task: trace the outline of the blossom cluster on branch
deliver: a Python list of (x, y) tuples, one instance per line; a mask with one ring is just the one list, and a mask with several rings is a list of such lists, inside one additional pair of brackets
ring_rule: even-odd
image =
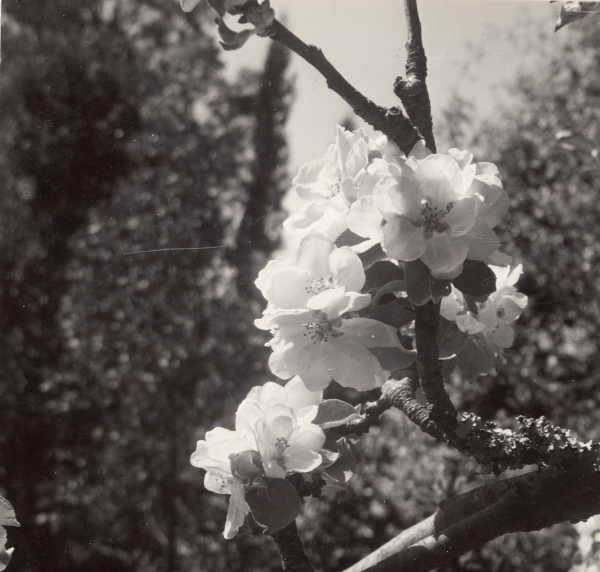
[(351, 476), (355, 461), (351, 443), (327, 430), (361, 419), (359, 410), (340, 400), (322, 400), (322, 392), (332, 381), (360, 392), (380, 387), (390, 378), (414, 366), (417, 356), (414, 324), (416, 308), (432, 301), (440, 304), (439, 355), (467, 375), (487, 374), (513, 340), (513, 325), (527, 304), (527, 297), (515, 288), (522, 269), (498, 250), (499, 242), (494, 230), (508, 210), (508, 199), (493, 163), (474, 163), (472, 153), (451, 148), (447, 153), (431, 153), (420, 141), (407, 157), (384, 136), (370, 137), (361, 130), (352, 132), (338, 126), (335, 140), (322, 157), (301, 167), (285, 200), (290, 214), (283, 224), (283, 247), (258, 274), (256, 284), (268, 304), (255, 326), (271, 332), (269, 368), (276, 377), (288, 382), (283, 386), (271, 381), (252, 389), (237, 411), (235, 430), (217, 428), (208, 432), (192, 456), (192, 465), (206, 470), (205, 487), (212, 491), (231, 495), (224, 536), (232, 538), (250, 512), (256, 522), (273, 534), (293, 521), (301, 506), (300, 494), (289, 477), (294, 473), (318, 475), (324, 482), (343, 484)]

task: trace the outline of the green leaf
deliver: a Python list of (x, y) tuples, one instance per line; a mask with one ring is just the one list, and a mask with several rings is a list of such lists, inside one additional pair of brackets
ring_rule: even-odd
[(347, 229), (335, 240), (335, 245), (338, 247), (349, 246), (353, 246), (360, 243), (365, 241), (366, 239), (354, 233), (351, 230)]
[(439, 355), (440, 359), (449, 359), (460, 352), (467, 340), (468, 336), (457, 327), (455, 323), (440, 317), (438, 325), (437, 336), (437, 340), (439, 351)]
[(391, 283), (397, 284), (399, 287), (398, 289), (402, 288), (404, 281), (404, 271), (401, 267), (389, 261), (379, 261), (374, 263), (371, 267), (367, 269), (365, 274), (366, 276), (365, 284), (363, 288), (364, 292), (369, 292), (379, 290)]
[(337, 461), (323, 471), (323, 474), (327, 481), (331, 481), (336, 484), (345, 484), (350, 480), (354, 473), (357, 462), (357, 458), (352, 445), (346, 438), (340, 438), (336, 443), (339, 455)]
[(494, 273), (484, 262), (478, 261), (467, 260), (464, 264), (462, 273), (452, 281), (455, 287), (462, 291), (464, 294), (476, 297), (489, 295), (495, 291), (496, 287), (496, 278)]
[(450, 281), (446, 280), (441, 280), (431, 277), (431, 285), (432, 297), (436, 302), (440, 300), (445, 296), (449, 295), (451, 291), (451, 286)]
[(486, 375), (494, 371), (495, 367), (495, 359), (493, 354), (490, 350), (483, 336), (469, 336), (457, 356), (457, 365), (463, 375), (468, 379), (474, 379), (480, 375)]
[(358, 254), (365, 270), (366, 271), (376, 263), (380, 261), (385, 260), (387, 256), (379, 244), (377, 244), (366, 251)]
[(301, 507), (301, 499), (295, 487), (288, 480), (264, 477), (257, 479), (245, 489), (245, 497), (253, 517), (257, 523), (265, 527), (267, 533), (273, 533), (282, 529), (294, 520), (300, 511)]
[(319, 405), (316, 418), (311, 422), (318, 425), (324, 430), (344, 424), (360, 416), (354, 407), (347, 402), (337, 399), (330, 399), (322, 401)]
[(408, 298), (412, 303), (418, 306), (425, 304), (430, 300), (432, 295), (431, 288), (431, 276), (428, 267), (420, 260), (404, 263), (405, 271), (405, 275), (406, 287)]
[(368, 348), (370, 352), (374, 354), (379, 361), (382, 368), (388, 371), (394, 371), (398, 369), (405, 369), (415, 362), (417, 355), (416, 350), (408, 350), (395, 347), (376, 347), (374, 348)]
[(245, 483), (253, 480), (263, 474), (263, 469), (260, 454), (256, 451), (252, 450), (248, 450), (230, 456), (231, 471), (233, 475)]
[(414, 310), (406, 298), (399, 298), (391, 302), (371, 307), (365, 317), (377, 320), (389, 325), (399, 328), (408, 324), (414, 320)]

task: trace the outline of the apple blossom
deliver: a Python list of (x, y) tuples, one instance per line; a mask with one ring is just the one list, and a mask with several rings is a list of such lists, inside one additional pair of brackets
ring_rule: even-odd
[(375, 180), (372, 193), (362, 195), (351, 205), (348, 220), (349, 229), (361, 236), (380, 241), (389, 256), (405, 262), (420, 259), (427, 265), (434, 276), (440, 278), (453, 278), (459, 274), (466, 259), (484, 260), (498, 248), (498, 240), (493, 229), (507, 209), (507, 198), (499, 179), (496, 167), (489, 163), (472, 163), (472, 154), (454, 149), (445, 154), (431, 154), (422, 143), (414, 148), (408, 158), (374, 160), (368, 169)]
[(346, 292), (344, 288), (339, 287), (322, 291), (308, 301), (306, 309), (284, 310), (267, 310), (262, 319), (255, 321), (258, 328), (271, 330), (275, 337), (267, 344), (273, 351), (269, 360), (271, 371), (280, 378), (286, 379), (299, 374), (309, 389), (316, 390), (326, 387), (332, 379), (342, 385), (364, 391), (381, 385), (388, 377), (370, 348), (394, 348), (405, 356), (408, 362), (413, 359), (412, 353), (404, 349), (399, 340), (394, 328), (373, 319), (347, 316), (347, 312), (355, 312), (366, 307), (370, 301), (369, 295)]
[(330, 146), (323, 157), (310, 162), (301, 167), (293, 182), (293, 186), (285, 202), (292, 207), (293, 213), (284, 223), (284, 229), (289, 233), (304, 233), (308, 231), (317, 231), (334, 240), (347, 228), (346, 217), (350, 204), (363, 195), (371, 193), (375, 180), (368, 169), (370, 161), (370, 141), (361, 130), (351, 132), (338, 125), (335, 143)]
[(440, 309), (441, 315), (448, 320), (455, 322), (460, 330), (470, 335), (482, 334), (493, 351), (497, 351), (510, 347), (514, 339), (514, 333), (512, 325), (518, 318), (527, 304), (527, 296), (517, 291), (515, 285), (522, 272), (522, 266), (519, 265), (511, 269), (511, 267), (490, 266), (496, 276), (496, 291), (490, 295), (485, 302), (473, 302), (469, 305), (463, 294), (453, 286), (450, 294), (442, 299)]
[(524, 294), (517, 291), (515, 285), (522, 273), (522, 265), (518, 264), (515, 268), (491, 266), (496, 276), (496, 290), (482, 306), (478, 313), (478, 317), (486, 327), (484, 334), (491, 344), (499, 348), (506, 348), (512, 345), (514, 338), (514, 331), (512, 325), (518, 318), (527, 305), (528, 297)]
[(227, 539), (233, 538), (243, 524), (246, 517), (250, 510), (245, 500), (243, 481), (232, 474), (231, 456), (256, 449), (256, 442), (252, 434), (241, 431), (232, 431), (221, 427), (217, 427), (207, 432), (204, 440), (198, 440), (195, 450), (190, 459), (190, 463), (195, 467), (206, 470), (204, 485), (207, 490), (220, 494), (230, 495), (229, 503), (223, 535)]
[(234, 431), (218, 427), (207, 432), (204, 440), (199, 440), (190, 460), (191, 464), (206, 471), (204, 483), (206, 489), (216, 493), (230, 495), (229, 504), (224, 533), (226, 539), (232, 538), (242, 525), (250, 509), (245, 497), (245, 487), (251, 484), (258, 477), (284, 478), (288, 473), (313, 471), (322, 464), (321, 450), (325, 441), (323, 430), (312, 422), (316, 417), (319, 404), (322, 400), (322, 392), (308, 390), (300, 378), (295, 377), (282, 386), (272, 382), (253, 387), (237, 409)]
[(301, 378), (297, 376), (290, 380), (283, 386), (269, 381), (261, 386), (254, 387), (240, 405), (236, 413), (236, 427), (242, 430), (253, 431), (266, 476), (283, 479), (288, 472), (308, 472), (317, 468), (323, 462), (320, 451), (325, 441), (325, 436), (321, 428), (312, 423), (318, 412), (318, 405), (322, 400), (322, 392), (308, 390)]
[(255, 284), (272, 307), (284, 309), (303, 308), (312, 297), (328, 289), (340, 287), (350, 291), (360, 291), (365, 281), (365, 274), (359, 257), (348, 247), (336, 248), (330, 240), (323, 236), (311, 233), (301, 241), (295, 259), (272, 260), (259, 273)]

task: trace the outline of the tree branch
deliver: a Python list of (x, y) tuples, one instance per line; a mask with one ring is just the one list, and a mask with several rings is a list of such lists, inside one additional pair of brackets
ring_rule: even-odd
[(302, 543), (300, 539), (295, 521), (294, 521), (278, 532), (272, 535), (278, 547), (281, 557), (283, 570), (287, 572), (313, 572), (313, 568), (310, 563), (304, 551)]
[(416, 398), (416, 392), (418, 388), (418, 378), (416, 374), (406, 376), (401, 379), (390, 379), (384, 384), (381, 395), (387, 397), (391, 404), (404, 412), (406, 416), (423, 430), (438, 440), (443, 441), (447, 440), (445, 436), (440, 428), (431, 417), (429, 408), (419, 402)]
[(406, 78), (397, 77), (394, 83), (394, 92), (400, 99), (409, 117), (424, 139), (427, 146), (431, 151), (436, 152), (436, 147), (433, 132), (433, 125), (430, 100), (426, 83), (427, 71), (427, 60), (422, 41), (421, 27), (416, 0), (404, 0), (408, 34), (408, 39), (406, 43), (407, 59), (405, 70)]
[(434, 421), (440, 425), (448, 435), (452, 435), (456, 427), (456, 411), (445, 389), (443, 376), (439, 359), (439, 351), (437, 345), (437, 331), (439, 319), (439, 304), (429, 302), (415, 308), (415, 336), (421, 387), (428, 402), (432, 405), (431, 416)]
[(494, 538), (510, 532), (532, 531), (565, 521), (580, 521), (600, 512), (600, 473), (596, 464), (589, 457), (583, 456), (580, 460), (562, 469), (552, 468), (494, 482), (451, 499), (442, 504), (435, 514), (405, 531), (351, 567), (345, 572), (424, 572), (445, 564), (457, 556), (477, 547)]
[(378, 105), (366, 97), (350, 84), (329, 61), (319, 48), (305, 43), (276, 19), (269, 28), (268, 37), (284, 45), (314, 67), (326, 79), (328, 87), (338, 94), (342, 99), (348, 103), (356, 114), (376, 129), (384, 133), (399, 146), (404, 153), (408, 154), (420, 137), (410, 120), (406, 117), (400, 108), (385, 108)]

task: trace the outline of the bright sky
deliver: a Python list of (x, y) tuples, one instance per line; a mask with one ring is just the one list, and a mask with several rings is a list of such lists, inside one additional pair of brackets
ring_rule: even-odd
[[(544, 49), (560, 49), (560, 38), (551, 38), (558, 8), (547, 1), (531, 0), (420, 0), (419, 4), (425, 46), (429, 64), (429, 86), (435, 121), (455, 91), (473, 95), (477, 102), (479, 114), (491, 113), (498, 98), (498, 86), (507, 83), (524, 64), (531, 65), (532, 57), (544, 50), (536, 44), (539, 31), (547, 34)], [(306, 42), (319, 46), (330, 60), (351, 83), (376, 102), (383, 105), (398, 105), (391, 88), (394, 79), (404, 68), (406, 34), (402, 0), (271, 0), (277, 16), (285, 15), (288, 27)], [(328, 90), (322, 77), (304, 61), (294, 57), (291, 70), (296, 78), (296, 97), (288, 128), (293, 168), (319, 155), (332, 140), (335, 124), (347, 116), (349, 108), (333, 93)], [(264, 58), (267, 40), (254, 38), (241, 50), (223, 54), (229, 68), (234, 72), (240, 65), (253, 66), (260, 65)], [(464, 67), (468, 60), (472, 62), (466, 74)]]

